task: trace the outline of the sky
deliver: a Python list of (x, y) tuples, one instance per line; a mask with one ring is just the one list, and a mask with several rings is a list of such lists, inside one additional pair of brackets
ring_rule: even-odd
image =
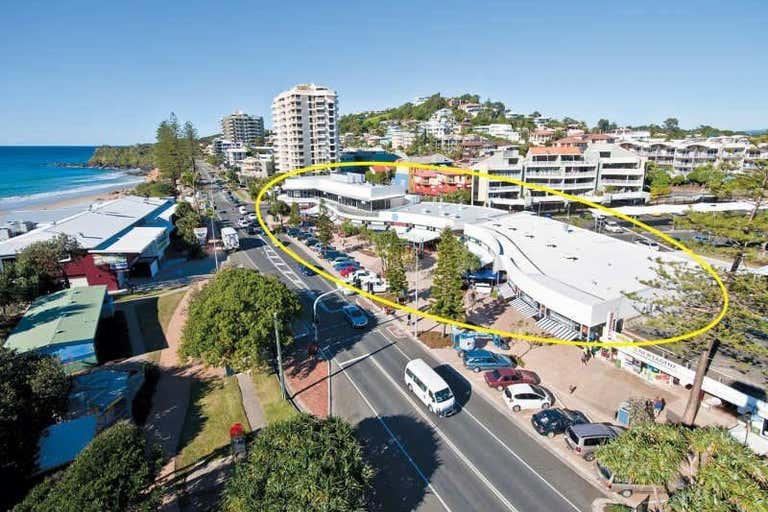
[(733, 129), (768, 129), (768, 39), (765, 35), (768, 5), (764, 0), (632, 2), (602, 1), (468, 1), (302, 2), (214, 2), (181, 1), (85, 2), (74, 0), (6, 4), (0, 17), (0, 145), (66, 145), (127, 144), (152, 141), (157, 124), (171, 113), (194, 123), (201, 135), (216, 133), (221, 115), (237, 110), (263, 115), (269, 127), (271, 98), (296, 84), (314, 82), (337, 90), (341, 113), (384, 108), (437, 92), (447, 95), (474, 93), (485, 99), (500, 100), (516, 112), (583, 119), (591, 125), (603, 117), (620, 124), (660, 123), (668, 117), (677, 117), (684, 128), (704, 124)]

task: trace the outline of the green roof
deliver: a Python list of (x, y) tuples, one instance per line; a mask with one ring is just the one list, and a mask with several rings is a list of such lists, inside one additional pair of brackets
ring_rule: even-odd
[(23, 352), (34, 350), (53, 350), (66, 345), (93, 342), (98, 324), (106, 291), (106, 286), (74, 287), (40, 297), (33, 302), (6, 341), (5, 346)]

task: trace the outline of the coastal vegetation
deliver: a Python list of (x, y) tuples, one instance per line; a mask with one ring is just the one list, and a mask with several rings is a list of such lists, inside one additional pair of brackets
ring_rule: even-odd
[(246, 512), (258, 510), (319, 510), (341, 512), (365, 510), (374, 472), (364, 459), (362, 447), (349, 424), (340, 418), (319, 419), (306, 413), (288, 420), (269, 425), (260, 432), (249, 445), (246, 459), (235, 467), (234, 472), (226, 484), (220, 509), (227, 512)]
[(98, 147), (87, 163), (88, 166), (97, 167), (129, 169), (140, 169), (147, 170), (151, 169), (155, 166), (154, 159), (154, 144), (146, 143), (129, 146), (109, 146), (107, 145)]
[(35, 352), (18, 353), (13, 350), (0, 347), (0, 451), (3, 455), (0, 459), (0, 475), (4, 490), (0, 495), (0, 510), (8, 510), (13, 503), (23, 495), (27, 479), (35, 469), (39, 436), (46, 427), (51, 424), (66, 411), (69, 386), (69, 381), (59, 360), (52, 356), (42, 355)]
[(229, 268), (218, 273), (190, 302), (188, 319), (182, 333), (181, 354), (185, 357), (196, 358), (211, 366), (227, 365), (237, 370), (244, 370), (261, 365), (275, 356), (275, 327), (278, 331), (281, 345), (288, 346), (292, 343), (289, 330), (290, 324), (302, 309), (297, 296), (275, 277), (244, 268)]

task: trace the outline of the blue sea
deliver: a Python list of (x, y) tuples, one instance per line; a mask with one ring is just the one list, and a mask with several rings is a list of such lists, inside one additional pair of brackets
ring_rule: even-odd
[(0, 211), (9, 211), (23, 209), (31, 210), (46, 203), (61, 200), (66, 200), (130, 186), (143, 181), (142, 177), (118, 169), (98, 169), (79, 166), (75, 167), (61, 167), (54, 164), (61, 163), (77, 164), (87, 162), (95, 150), (95, 146), (0, 146)]

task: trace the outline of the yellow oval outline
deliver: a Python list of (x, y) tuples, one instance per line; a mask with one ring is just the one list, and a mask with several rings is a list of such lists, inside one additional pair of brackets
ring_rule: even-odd
[[(478, 332), (531, 341), (563, 345), (598, 347), (651, 346), (687, 340), (705, 333), (713, 328), (724, 318), (729, 306), (729, 294), (721, 278), (708, 262), (681, 243), (660, 231), (618, 211), (580, 197), (532, 183), (528, 183), (505, 176), (490, 175), (486, 173), (465, 169), (407, 162), (375, 162), (351, 162), (319, 164), (290, 171), (276, 175), (261, 188), (255, 200), (255, 212), (260, 225), (273, 243), (289, 256), (331, 282), (381, 304), (442, 323)], [(261, 213), (260, 206), (267, 191), (285, 179), (306, 173), (341, 168), (362, 166), (394, 166), (433, 170), (482, 178), (488, 178), (555, 195), (589, 206), (631, 223), (673, 245), (692, 257), (702, 268), (714, 278), (720, 289), (723, 299), (722, 308), (716, 317), (705, 326), (681, 335), (660, 339), (625, 342), (619, 341), (578, 341), (516, 333), (468, 324), (418, 310), (409, 306), (399, 304), (352, 286), (341, 279), (306, 261), (282, 243), (269, 229)]]

